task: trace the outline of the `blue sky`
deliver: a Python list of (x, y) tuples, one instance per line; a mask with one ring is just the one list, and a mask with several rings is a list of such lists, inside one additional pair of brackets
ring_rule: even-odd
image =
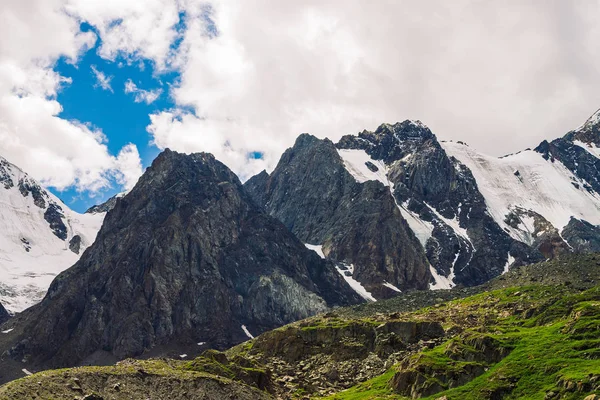
[[(175, 70), (157, 75), (152, 62), (140, 59), (128, 60), (120, 57), (112, 61), (101, 58), (96, 51), (102, 42), (98, 39), (96, 46), (85, 53), (75, 65), (60, 58), (54, 69), (62, 76), (72, 79), (72, 83), (64, 85), (58, 94), (57, 101), (63, 106), (63, 111), (58, 115), (62, 118), (82, 122), (101, 130), (107, 138), (106, 144), (111, 154), (117, 154), (124, 145), (132, 143), (137, 146), (144, 168), (148, 167), (160, 151), (156, 146), (152, 145), (150, 137), (146, 129), (150, 122), (149, 115), (157, 111), (173, 108), (174, 104), (169, 94), (170, 85), (176, 84), (179, 75)], [(79, 193), (74, 187), (61, 192), (51, 187), (49, 188), (70, 207), (77, 211), (82, 212), (94, 205), (106, 200), (121, 190), (118, 184), (114, 184), (112, 188), (98, 193), (93, 198), (86, 192)], [(136, 102), (133, 93), (125, 93), (125, 83), (130, 80), (139, 88), (147, 91), (159, 89), (163, 91), (156, 100), (149, 104), (143, 101)], [(99, 85), (94, 69), (109, 78), (110, 90), (104, 89)], [(88, 24), (81, 24), (82, 31), (92, 29)]]

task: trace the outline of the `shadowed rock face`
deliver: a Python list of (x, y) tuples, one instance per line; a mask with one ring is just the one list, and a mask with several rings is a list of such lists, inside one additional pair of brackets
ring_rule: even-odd
[(426, 289), (431, 278), (423, 250), (401, 214), (388, 187), (377, 181), (358, 183), (347, 170), (333, 143), (327, 139), (321, 140), (304, 133), (297, 140), (294, 146), (284, 153), (277, 167), (270, 176), (265, 171), (251, 179), (243, 186), (267, 212), (281, 221), (305, 243), (323, 245), (324, 254), (336, 261), (354, 265), (353, 277), (359, 281), (377, 298), (392, 296), (397, 293), (382, 284), (388, 282), (402, 290), (410, 288)]
[(10, 316), (6, 309), (5, 309), (1, 303), (0, 304), (0, 324), (4, 323), (6, 321), (10, 318)]
[(600, 252), (600, 227), (591, 224), (585, 221), (574, 218), (571, 218), (571, 220), (563, 230), (562, 236), (569, 244), (576, 253), (596, 253)]
[[(376, 131), (344, 136), (336, 146), (328, 140), (319, 140), (309, 135), (300, 135), (293, 148), (287, 150), (270, 177), (265, 171), (246, 182), (245, 187), (258, 203), (263, 205), (268, 213), (278, 218), (302, 240), (312, 244), (322, 244), (325, 255), (337, 261), (355, 264), (354, 277), (375, 292), (382, 281), (390, 282), (403, 290), (409, 288), (426, 289), (431, 278), (427, 272), (428, 262), (443, 276), (454, 275), (454, 283), (470, 286), (483, 283), (503, 272), (511, 254), (515, 266), (539, 260), (543, 257), (539, 251), (511, 238), (491, 217), (471, 171), (457, 160), (448, 156), (432, 132), (420, 122), (405, 121), (394, 125), (383, 124)], [(347, 171), (335, 147), (341, 150), (361, 150), (385, 165), (390, 188), (374, 180), (360, 183)], [(430, 238), (421, 246), (400, 212), (399, 206), (432, 227)], [(377, 168), (372, 162), (365, 165), (371, 171)], [(396, 293), (377, 292), (382, 297)]]
[(335, 270), (333, 265), (310, 251), (278, 221), (262, 212), (244, 191), (237, 177), (210, 154), (183, 155), (167, 150), (157, 158), (128, 195), (117, 200), (114, 207), (107, 215), (94, 245), (86, 250), (79, 262), (56, 278), (43, 302), (24, 313), (18, 322), (19, 335), (10, 353), (17, 358), (30, 360), (35, 366), (73, 366), (99, 350), (119, 358), (139, 355), (152, 347), (205, 342), (214, 347), (222, 348), (247, 339), (241, 325), (254, 334), (324, 311), (330, 306), (352, 304), (360, 301)]

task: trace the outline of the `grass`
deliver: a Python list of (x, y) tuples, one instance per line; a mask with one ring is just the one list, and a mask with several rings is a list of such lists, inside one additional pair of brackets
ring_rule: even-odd
[[(501, 289), (424, 308), (414, 312), (396, 313), (392, 318), (407, 321), (438, 321), (452, 334), (432, 348), (425, 347), (408, 356), (381, 375), (331, 396), (329, 400), (406, 399), (400, 393), (411, 393), (404, 387), (393, 388), (394, 377), (409, 372), (420, 378), (418, 386), (412, 385), (416, 379), (409, 381), (409, 389), (438, 388), (439, 392), (424, 398), (433, 400), (445, 396), (450, 400), (470, 400), (491, 398), (543, 400), (550, 391), (556, 393), (555, 399), (580, 400), (593, 393), (600, 394), (600, 286), (583, 291), (564, 286), (529, 286)], [(210, 350), (192, 361), (158, 360), (128, 360), (112, 367), (89, 367), (42, 372), (10, 383), (0, 389), (0, 399), (53, 398), (38, 393), (62, 393), (76, 375), (84, 381), (126, 379), (135, 388), (141, 376), (151, 376), (162, 382), (187, 382), (194, 379), (205, 378), (228, 384), (235, 382), (257, 386), (264, 384), (268, 366), (259, 365), (246, 356), (261, 351), (261, 338), (238, 345), (225, 353)], [(333, 314), (309, 319), (271, 332), (280, 339), (309, 337), (324, 334), (328, 331), (349, 329), (372, 332), (383, 320), (379, 316), (352, 318)], [(298, 398), (306, 395), (301, 388), (290, 394)], [(338, 343), (337, 352), (353, 344)], [(349, 354), (357, 354), (352, 348)]]
[[(592, 393), (600, 394), (595, 385), (600, 385), (600, 286), (581, 293), (574, 293), (566, 287), (549, 287), (530, 286), (494, 291), (451, 302), (439, 307), (428, 307), (413, 314), (424, 319), (444, 318), (446, 326), (459, 324), (470, 326), (465, 332), (441, 345), (413, 356), (412, 360), (403, 362), (405, 368), (412, 368), (432, 373), (426, 379), (459, 372), (468, 362), (458, 362), (449, 356), (449, 349), (458, 349), (466, 353), (479, 351), (468, 344), (470, 335), (486, 335), (495, 340), (500, 346), (510, 349), (508, 355), (498, 362), (487, 366), (487, 371), (464, 385), (448, 389), (426, 398), (433, 399), (445, 396), (449, 399), (474, 400), (494, 397), (509, 399), (544, 399), (547, 393), (553, 391), (561, 399), (581, 399)], [(397, 366), (380, 376), (330, 397), (337, 400), (380, 399), (406, 399), (391, 390), (390, 382), (401, 366)]]

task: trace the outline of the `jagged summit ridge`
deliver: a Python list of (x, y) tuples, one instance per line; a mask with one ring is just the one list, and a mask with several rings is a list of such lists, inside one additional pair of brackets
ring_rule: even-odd
[[(534, 151), (528, 150), (501, 158), (487, 157), (459, 142), (440, 143), (430, 129), (418, 121), (405, 121), (392, 124), (382, 124), (373, 132), (364, 130), (356, 135), (345, 135), (335, 146), (337, 155), (331, 150), (332, 142), (303, 134), (283, 156), (272, 174), (262, 173), (251, 179), (245, 184), (254, 199), (309, 244), (322, 246), (325, 255), (338, 262), (353, 263), (352, 277), (371, 288), (381, 282), (374, 278), (382, 269), (372, 264), (366, 268), (357, 264), (357, 259), (333, 252), (332, 237), (356, 237), (352, 230), (327, 220), (326, 216), (339, 213), (340, 203), (332, 200), (352, 185), (379, 185), (381, 190), (390, 192), (391, 198), (402, 217), (393, 223), (401, 230), (408, 224), (408, 236), (416, 237), (431, 265), (429, 281), (432, 288), (479, 284), (505, 272), (511, 267), (537, 261), (573, 251), (590, 251), (597, 242), (594, 236), (600, 221), (598, 194), (600, 163), (593, 142), (569, 139), (571, 134), (540, 146)], [(381, 216), (381, 206), (375, 203), (360, 211), (360, 215)], [(403, 289), (420, 286), (414, 283), (392, 281)], [(352, 184), (338, 177), (344, 175), (339, 165), (355, 180)], [(419, 245), (409, 240), (399, 247), (404, 251)], [(598, 118), (593, 116), (585, 125), (587, 130), (593, 129)], [(369, 234), (363, 233), (362, 238), (355, 242), (368, 241)], [(341, 220), (351, 219), (345, 211)], [(365, 269), (371, 271), (371, 276), (365, 275)]]
[(244, 186), (258, 204), (264, 207), (267, 212), (280, 220), (305, 243), (322, 247), (323, 254), (342, 265), (341, 273), (350, 276), (376, 298), (393, 297), (398, 291), (414, 288), (427, 289), (430, 275), (425, 257), (416, 237), (410, 231), (388, 188), (376, 181), (360, 182), (345, 168), (345, 160), (333, 143), (327, 139), (322, 140), (304, 133), (296, 141), (293, 147), (285, 151), (274, 171), (270, 175), (262, 173), (247, 181)]

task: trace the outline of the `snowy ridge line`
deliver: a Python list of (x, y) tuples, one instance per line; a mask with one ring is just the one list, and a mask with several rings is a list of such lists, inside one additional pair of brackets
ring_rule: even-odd
[[(0, 173), (8, 184), (0, 184), (0, 268), (0, 301), (10, 313), (19, 312), (41, 300), (56, 275), (75, 264), (87, 246), (92, 244), (102, 223), (104, 215), (79, 214), (71, 210), (60, 200), (19, 168), (0, 157)], [(44, 215), (51, 205), (55, 208), (66, 229), (60, 233), (66, 235), (66, 241), (56, 235)], [(81, 239), (81, 247), (78, 255), (69, 249), (69, 242), (77, 234)], [(31, 187), (25, 197), (20, 189), (21, 180)], [(33, 199), (36, 192), (37, 204)]]
[(597, 146), (593, 143), (587, 144), (579, 140), (574, 140), (573, 143), (574, 144), (582, 148), (592, 155), (597, 158), (600, 158), (600, 148), (596, 147)]
[[(583, 180), (575, 176), (558, 160), (551, 161), (543, 159), (542, 155), (532, 150), (528, 150), (500, 158), (488, 156), (477, 152), (466, 146), (452, 142), (441, 143), (447, 154), (456, 158), (470, 169), (485, 200), (488, 211), (499, 226), (507, 231), (514, 240), (527, 241), (527, 231), (509, 226), (505, 221), (506, 216), (516, 207), (532, 211), (542, 216), (561, 232), (573, 217), (583, 220), (595, 225), (600, 225), (600, 198), (597, 193), (591, 193), (582, 187)], [(586, 150), (594, 153), (596, 148), (584, 144)], [(579, 183), (578, 188), (572, 183)]]

